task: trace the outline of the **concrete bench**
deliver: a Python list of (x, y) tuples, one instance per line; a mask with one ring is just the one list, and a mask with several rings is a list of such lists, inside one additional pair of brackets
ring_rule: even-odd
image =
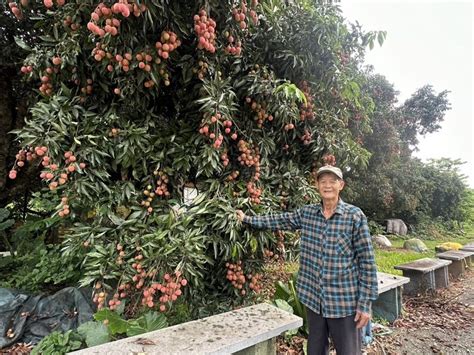
[(463, 246), (460, 250), (463, 251), (474, 252), (474, 242), (470, 242), (472, 243), (468, 243)]
[(430, 258), (423, 258), (411, 262), (395, 266), (394, 267), (395, 269), (402, 270), (403, 276), (410, 278), (410, 282), (406, 284), (404, 289), (407, 294), (413, 294), (431, 289), (435, 289), (448, 287), (449, 283), (448, 265), (452, 264), (452, 260), (446, 260)]
[(449, 265), (448, 270), (451, 275), (456, 278), (463, 274), (466, 268), (471, 265), (471, 258), (474, 254), (474, 251), (471, 252), (467, 251), (460, 251), (453, 250), (435, 254), (438, 258), (452, 261), (452, 265)]
[(402, 307), (402, 286), (410, 282), (410, 278), (379, 272), (377, 273), (378, 285), (378, 298), (372, 303), (372, 310), (374, 315), (392, 322), (401, 315)]
[(301, 318), (265, 303), (252, 306), (177, 325), (163, 329), (127, 338), (93, 347), (70, 353), (75, 355), (96, 354), (102, 355), (107, 354), (113, 355), (120, 354), (138, 354), (142, 353), (159, 355), (184, 354), (237, 354), (241, 355), (264, 354), (276, 354), (276, 337), (286, 331), (302, 326), (303, 322)]

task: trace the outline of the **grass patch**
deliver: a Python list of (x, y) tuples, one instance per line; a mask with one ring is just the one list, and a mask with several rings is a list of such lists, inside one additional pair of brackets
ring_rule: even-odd
[[(429, 240), (423, 239), (423, 242), (427, 245), (428, 251), (424, 253), (419, 253), (403, 249), (403, 244), (407, 238), (401, 238), (397, 237), (395, 238), (391, 237), (389, 238), (392, 243), (393, 249), (383, 249), (375, 248), (375, 257), (378, 271), (388, 273), (399, 275), (402, 275), (402, 271), (392, 268), (396, 265), (413, 261), (419, 259), (429, 257), (435, 257), (435, 246), (448, 240)], [(473, 236), (471, 235), (449, 239), (449, 241), (464, 244), (473, 241)]]
[[(447, 241), (459, 243), (463, 245), (474, 241), (474, 233), (468, 233), (467, 235), (459, 236), (452, 238), (444, 238), (441, 240), (429, 240), (420, 238), (426, 244), (428, 251), (423, 253), (419, 253), (403, 249), (403, 245), (406, 240), (417, 237), (412, 235), (401, 237), (389, 237), (389, 239), (392, 243), (392, 249), (385, 249), (375, 248), (375, 256), (377, 267), (377, 271), (387, 273), (398, 275), (402, 275), (402, 271), (394, 269), (394, 266), (401, 264), (410, 262), (419, 259), (429, 257), (435, 257), (435, 246)], [(285, 262), (283, 269), (279, 266), (280, 271), (290, 274), (297, 271), (299, 266), (297, 262)], [(276, 272), (277, 265), (266, 265), (265, 272)]]

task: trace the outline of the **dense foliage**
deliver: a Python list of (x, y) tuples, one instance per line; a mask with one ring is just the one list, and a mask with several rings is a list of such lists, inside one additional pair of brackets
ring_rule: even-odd
[[(20, 69), (27, 83), (37, 88), (35, 102), (23, 128), (15, 131), (20, 149), (9, 174), (11, 187), (25, 180), (43, 180), (41, 211), (29, 204), (27, 208), (42, 214), (41, 222), (53, 225), (61, 242), (61, 254), (81, 275), (80, 284), (94, 286), (94, 299), (100, 307), (117, 308), (126, 300), (128, 312), (133, 313), (142, 305), (166, 311), (183, 294), (189, 299), (211, 294), (234, 294), (239, 299), (259, 292), (259, 267), (268, 248), (284, 254), (285, 235), (244, 230), (233, 217), (236, 207), (252, 213), (290, 209), (319, 198), (312, 184), (312, 171), (324, 163), (336, 163), (354, 171), (365, 166), (370, 154), (356, 140), (369, 129), (367, 120), (374, 107), (370, 94), (360, 90), (366, 80), (359, 69), (366, 45), (384, 41), (384, 33), (363, 33), (359, 27), (345, 25), (337, 7), (329, 4), (286, 4), (282, 1), (216, 2), (177, 2), (155, 1), (61, 1), (33, 1), (9, 4), (11, 11), (20, 21), (33, 21), (38, 35), (33, 42), (17, 35), (16, 44), (29, 53)], [(57, 279), (41, 274), (37, 277), (59, 282), (75, 279), (73, 271)]]

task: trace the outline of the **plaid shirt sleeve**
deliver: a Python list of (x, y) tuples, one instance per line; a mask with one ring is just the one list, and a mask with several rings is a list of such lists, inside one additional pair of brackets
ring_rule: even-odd
[(357, 302), (357, 310), (366, 313), (370, 313), (371, 305), (372, 301), (377, 299), (378, 295), (377, 273), (372, 242), (366, 216), (361, 212), (356, 218), (354, 240), (355, 251), (359, 266), (360, 273), (359, 280), (359, 298)]
[(293, 212), (287, 212), (279, 214), (271, 214), (259, 216), (245, 216), (243, 222), (248, 224), (255, 228), (277, 230), (295, 230), (301, 228), (301, 210), (297, 210)]

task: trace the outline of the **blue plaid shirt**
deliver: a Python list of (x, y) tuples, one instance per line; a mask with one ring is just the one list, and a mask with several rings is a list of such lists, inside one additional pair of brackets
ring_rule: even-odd
[(378, 295), (376, 267), (371, 239), (366, 217), (359, 208), (339, 200), (334, 214), (328, 219), (324, 217), (321, 204), (307, 205), (292, 212), (251, 217), (245, 216), (244, 222), (256, 228), (265, 228), (273, 230), (292, 230), (301, 229), (300, 252), (300, 266), (298, 274), (297, 291), (301, 302), (314, 312), (328, 318), (337, 318), (349, 316), (355, 314), (356, 310), (369, 313), (371, 306), (371, 301), (376, 299)]

